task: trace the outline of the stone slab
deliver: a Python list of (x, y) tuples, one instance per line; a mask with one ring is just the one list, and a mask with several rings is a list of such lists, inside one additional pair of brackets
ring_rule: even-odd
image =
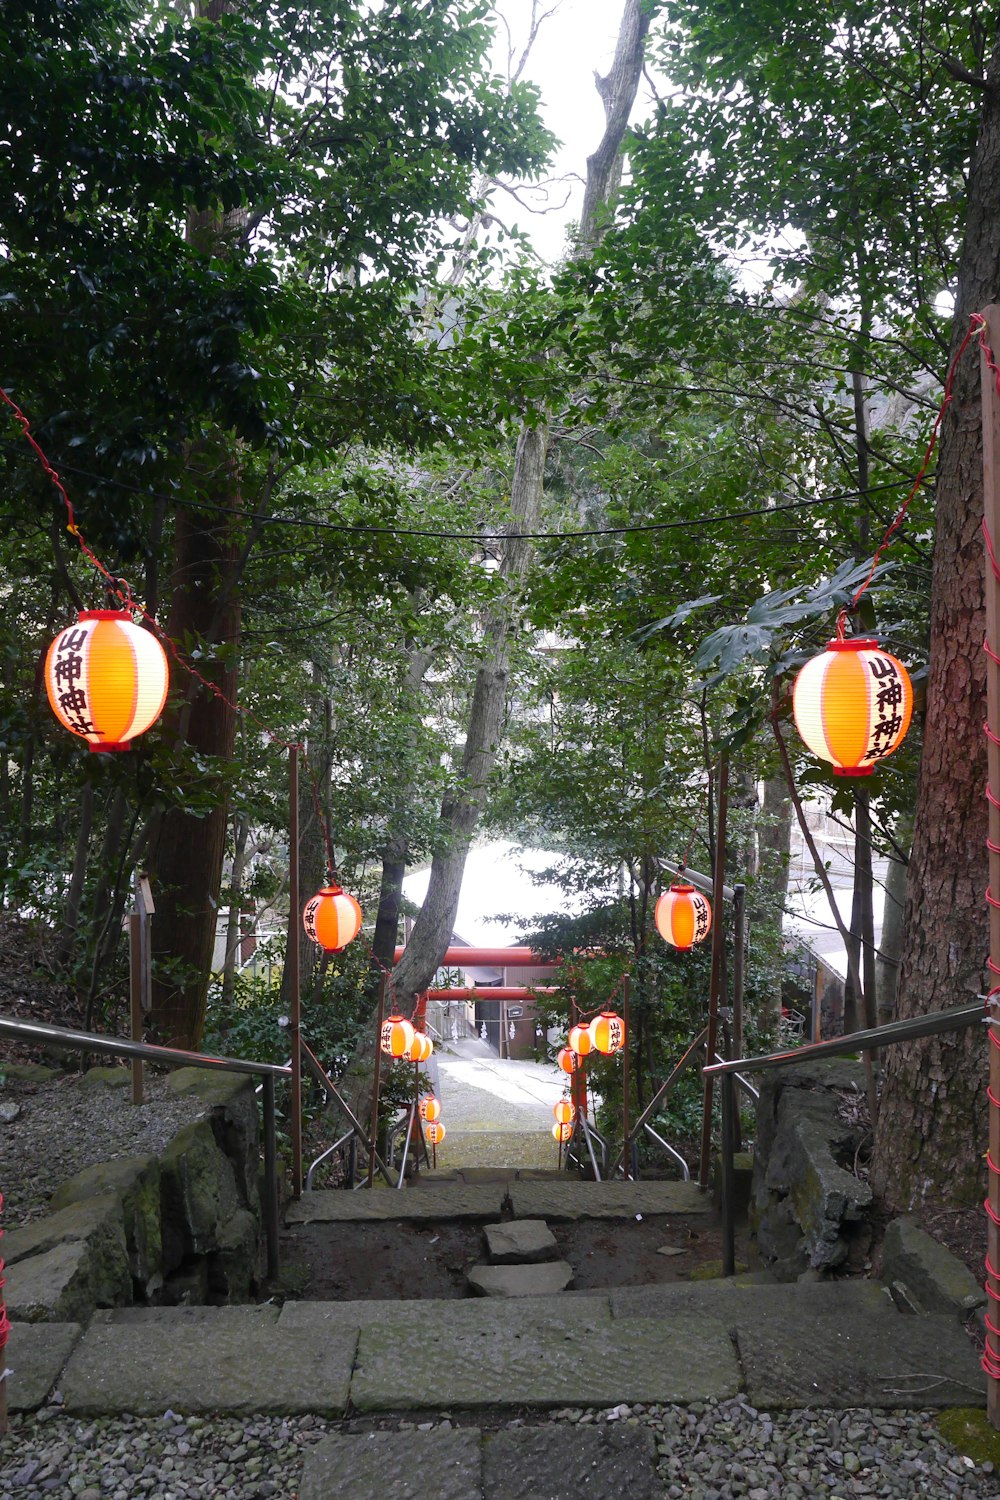
[(896, 1308), (889, 1293), (880, 1283), (861, 1279), (839, 1282), (768, 1284), (753, 1281), (745, 1276), (716, 1280), (616, 1288), (608, 1291), (614, 1318), (670, 1318), (679, 1313), (708, 1313), (723, 1320), (729, 1328), (738, 1317), (745, 1326), (758, 1319), (767, 1320), (783, 1313), (808, 1319), (818, 1315), (832, 1315), (844, 1311), (857, 1314), (896, 1316)]
[(483, 1445), (483, 1487), (486, 1500), (579, 1500), (582, 1495), (588, 1500), (662, 1500), (664, 1486), (657, 1476), (655, 1442), (652, 1432), (613, 1423), (599, 1427), (544, 1427), (500, 1431)]
[(533, 1263), (556, 1259), (558, 1255), (557, 1241), (543, 1219), (516, 1219), (486, 1226), (484, 1230), (489, 1260), (496, 1265)]
[(720, 1321), (703, 1317), (679, 1316), (668, 1321), (623, 1320), (616, 1323), (592, 1316), (588, 1299), (569, 1299), (562, 1319), (547, 1318), (520, 1325), (507, 1317), (515, 1304), (486, 1304), (502, 1308), (501, 1315), (473, 1330), (459, 1327), (447, 1317), (430, 1318), (420, 1333), (387, 1326), (370, 1325), (361, 1331), (351, 1393), (352, 1404), (360, 1411), (456, 1408), (467, 1409), (607, 1405), (622, 1403), (688, 1402), (735, 1395), (741, 1380), (732, 1342)]
[(278, 1323), (280, 1309), (272, 1303), (257, 1305), (235, 1306), (182, 1306), (130, 1307), (97, 1311), (90, 1325), (145, 1326), (163, 1326), (179, 1330), (187, 1328), (256, 1328)]
[(428, 1329), (447, 1324), (459, 1337), (472, 1336), (500, 1325), (521, 1332), (531, 1329), (541, 1321), (565, 1323), (568, 1328), (585, 1318), (591, 1326), (610, 1325), (610, 1309), (607, 1295), (580, 1293), (569, 1297), (561, 1295), (524, 1298), (503, 1306), (491, 1299), (478, 1298), (433, 1300), (369, 1300), (334, 1302), (286, 1302), (279, 1313), (279, 1328), (283, 1331), (364, 1328), (374, 1325), (392, 1327), (408, 1338), (423, 1339)]
[(865, 1313), (845, 1311), (803, 1319), (783, 1313), (751, 1326), (736, 1318), (735, 1331), (750, 1401), (759, 1408), (793, 1408), (814, 1405), (837, 1409), (855, 1407), (921, 1408), (984, 1405), (985, 1383), (972, 1343), (953, 1316), (897, 1316), (891, 1320)]
[[(347, 1497), (351, 1500), (483, 1500), (479, 1429), (469, 1428), (453, 1431), (377, 1433), (355, 1436), (338, 1434), (325, 1438), (307, 1453), (298, 1494), (300, 1500), (333, 1500), (337, 1497)], [(521, 1491), (521, 1500), (531, 1492)]]
[[(345, 1409), (357, 1340), (355, 1329), (281, 1332), (274, 1319), (255, 1308), (228, 1307), (213, 1309), (162, 1309), (157, 1319), (95, 1322), (77, 1344), (62, 1377), (62, 1391), (67, 1412), (88, 1415), (122, 1414), (157, 1415), (169, 1408), (185, 1415), (211, 1412), (342, 1415)], [(214, 1313), (214, 1317), (190, 1317), (190, 1312)]]
[(973, 1311), (987, 1302), (986, 1293), (965, 1264), (930, 1236), (911, 1218), (904, 1216), (892, 1220), (885, 1231), (882, 1254), (882, 1277), (888, 1283), (902, 1282), (910, 1298), (923, 1311), (929, 1313), (951, 1313), (964, 1320)]
[(582, 1218), (634, 1218), (637, 1213), (645, 1217), (668, 1215), (712, 1215), (711, 1195), (691, 1182), (628, 1182), (624, 1180), (600, 1183), (544, 1180), (540, 1181), (517, 1180), (510, 1188), (516, 1218), (538, 1217), (548, 1220), (574, 1220)]
[(553, 1294), (564, 1291), (573, 1279), (573, 1268), (567, 1261), (558, 1260), (534, 1264), (482, 1265), (474, 1267), (468, 1272), (467, 1279), (469, 1285), (476, 1294), (496, 1298), (519, 1298)]
[(287, 1206), (284, 1222), (289, 1225), (322, 1222), (376, 1222), (416, 1220), (457, 1220), (486, 1221), (496, 1219), (501, 1212), (505, 1189), (502, 1183), (466, 1184), (459, 1182), (436, 1182), (416, 1190), (379, 1190), (351, 1192), (333, 1191), (317, 1191), (305, 1193)]
[(34, 1323), (13, 1322), (10, 1337), (4, 1350), (0, 1352), (0, 1370), (6, 1365), (12, 1372), (8, 1382), (8, 1405), (12, 1412), (32, 1411), (45, 1404), (50, 1391), (55, 1387), (64, 1365), (82, 1332), (81, 1325), (74, 1323)]

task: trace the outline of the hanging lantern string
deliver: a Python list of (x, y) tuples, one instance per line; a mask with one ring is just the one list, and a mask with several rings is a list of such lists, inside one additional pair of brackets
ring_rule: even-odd
[(945, 383), (942, 401), (934, 421), (921, 466), (903, 503), (888, 527), (873, 557), (867, 576), (855, 592), (849, 604), (839, 611), (836, 624), (836, 638), (844, 641), (848, 617), (855, 611), (861, 598), (869, 588), (880, 560), (903, 523), (909, 508), (925, 479), (937, 444), (944, 416), (953, 398), (955, 374), (960, 361), (971, 341), (975, 338), (990, 360), (990, 368), (1000, 373), (992, 362), (985, 340), (985, 321), (980, 313), (972, 313), (969, 327), (950, 365)]
[(26, 415), (0, 386), (0, 397), (12, 412), (47, 477), (59, 493), (67, 512), (67, 530), (77, 541), (81, 550), (106, 583), (109, 593), (119, 600), (123, 609), (131, 613), (138, 613), (169, 652), (175, 662), (228, 708), (260, 729), (271, 743), (286, 751), (297, 750), (311, 780), (316, 815), (324, 836), (328, 872), (331, 883), (336, 880), (336, 867), (328, 819), (321, 805), (318, 777), (311, 763), (304, 743), (288, 739), (274, 730), (254, 712), (228, 697), (218, 685), (203, 675), (181, 655), (175, 642), (165, 633), (152, 615), (134, 599), (128, 579), (114, 576), (87, 543), (76, 521), (73, 504), (58, 473), (33, 435)]

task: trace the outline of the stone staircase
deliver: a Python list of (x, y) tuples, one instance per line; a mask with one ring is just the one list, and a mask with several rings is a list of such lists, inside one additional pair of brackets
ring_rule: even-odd
[[(131, 1308), (97, 1312), (86, 1327), (76, 1323), (16, 1323), (8, 1349), (12, 1412), (57, 1411), (69, 1418), (260, 1416), (313, 1417), (340, 1425), (308, 1451), (299, 1500), (402, 1500), (421, 1493), (439, 1500), (493, 1500), (584, 1493), (597, 1500), (659, 1496), (649, 1433), (632, 1425), (531, 1426), (531, 1421), (558, 1412), (617, 1411), (745, 1400), (758, 1410), (965, 1407), (983, 1404), (983, 1377), (958, 1311), (928, 1315), (900, 1311), (887, 1289), (872, 1281), (821, 1281), (779, 1285), (742, 1275), (733, 1279), (583, 1291), (418, 1301), (287, 1302), (282, 1306)], [(289, 1224), (370, 1221), (462, 1219), (490, 1225), (491, 1272), (509, 1255), (550, 1254), (554, 1239), (543, 1220), (705, 1214), (705, 1198), (693, 1184), (525, 1180), (508, 1174), (503, 1181), (430, 1183), (417, 1192), (315, 1193), (289, 1206)], [(515, 1269), (541, 1271), (557, 1262), (521, 1258)], [(548, 1489), (530, 1487), (545, 1466), (554, 1476)]]

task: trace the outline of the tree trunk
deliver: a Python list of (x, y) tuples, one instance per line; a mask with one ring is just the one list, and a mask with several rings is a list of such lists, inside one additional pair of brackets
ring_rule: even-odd
[[(153, 979), (150, 1024), (161, 1043), (196, 1050), (201, 1039), (216, 934), (227, 821), (227, 792), (223, 778), (206, 770), (199, 773), (199, 796), (213, 788), (213, 800), (203, 813), (188, 812), (182, 805), (169, 808), (155, 823), (150, 836), (149, 869), (156, 906), (153, 934)], [(200, 640), (209, 653), (214, 645), (225, 644), (224, 657), (208, 655), (197, 663), (200, 674), (218, 687), (222, 697), (195, 683), (189, 701), (170, 715), (182, 743), (197, 755), (229, 760), (233, 752), (236, 717), (232, 704), (236, 693), (240, 606), (231, 579), (238, 555), (234, 530), (238, 502), (234, 477), (225, 463), (213, 498), (220, 511), (181, 510), (177, 514), (171, 604), (166, 631), (173, 640)]]
[(771, 775), (763, 782), (763, 801), (758, 826), (758, 869), (749, 894), (748, 924), (755, 946), (764, 945), (772, 958), (773, 982), (761, 994), (758, 1024), (766, 1034), (776, 1037), (781, 1019), (783, 959), (782, 919), (787, 899), (792, 821), (792, 808), (784, 777)]
[(249, 838), (249, 819), (245, 814), (236, 818), (234, 830), (234, 851), (230, 881), (230, 897), (227, 922), (226, 943), (220, 1002), (221, 1015), (219, 1029), (224, 1036), (229, 1023), (235, 992), (235, 981), (242, 931), (243, 884), (247, 858), (247, 849)]
[[(906, 897), (904, 949), (897, 1008), (901, 1019), (965, 1001), (982, 994), (989, 932), (984, 897), (987, 882), (986, 751), (982, 727), (985, 715), (983, 544), (981, 534), (983, 485), (979, 362), (972, 348), (956, 370), (954, 398), (943, 424), (936, 484), (936, 524), (931, 603), (927, 712)], [(970, 1204), (982, 1199), (984, 1171), (980, 1144), (986, 1132), (985, 1049), (982, 1027), (974, 1027), (888, 1050), (872, 1174), (873, 1185), (891, 1206), (908, 1209), (939, 1198)], [(958, 348), (972, 313), (1000, 297), (1000, 97), (1000, 36), (995, 35), (967, 192), (968, 212), (959, 272), (952, 349)]]
[[(443, 800), (441, 816), (442, 852), (434, 857), (427, 893), (404, 955), (394, 974), (394, 988), (400, 996), (415, 996), (430, 983), (452, 936), (467, 855), (485, 797), (500, 738), (505, 710), (509, 654), (510, 606), (503, 600), (488, 619), (483, 637), (490, 654), (484, 654), (474, 688), (460, 784)], [(587, 253), (601, 240), (619, 183), (621, 146), (641, 74), (650, 19), (642, 0), (626, 0), (611, 72), (596, 82), (605, 110), (606, 127), (598, 150), (588, 160), (587, 180), (578, 241), (578, 253)], [(511, 500), (514, 528), (499, 571), (505, 579), (518, 584), (528, 567), (532, 549), (516, 533), (533, 529), (539, 513), (548, 443), (548, 420), (535, 413), (535, 423), (523, 423), (516, 451)]]
[(63, 917), (56, 957), (56, 966), (65, 967), (76, 942), (89, 853), (93, 813), (94, 793), (93, 782), (88, 780), (83, 789), (80, 801), (79, 823), (72, 872), (64, 907)]
[[(878, 1024), (886, 1024), (896, 1018), (896, 1001), (899, 971), (903, 948), (903, 922), (907, 875), (907, 860), (895, 858), (890, 852), (885, 887), (885, 904), (881, 937), (876, 963), (877, 1014)], [(896, 842), (902, 842), (902, 834), (909, 841), (910, 829), (901, 827), (905, 820), (900, 819), (895, 832)]]
[[(514, 600), (505, 596), (491, 609), (484, 626), (484, 657), (476, 676), (459, 783), (444, 796), (440, 818), (442, 850), (433, 857), (428, 889), (405, 951), (393, 976), (397, 996), (415, 996), (429, 985), (452, 936), (468, 851), (485, 797), (501, 737), (506, 708), (510, 632)], [(549, 428), (523, 426), (515, 458), (511, 505), (514, 528), (504, 553), (499, 575), (513, 593), (524, 576), (533, 549), (517, 533), (535, 528), (541, 504)]]

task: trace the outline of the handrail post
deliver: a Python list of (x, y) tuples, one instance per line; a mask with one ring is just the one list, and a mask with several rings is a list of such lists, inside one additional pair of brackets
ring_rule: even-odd
[(301, 1195), (303, 1155), (302, 1138), (301, 989), (299, 935), (300, 905), (299, 876), (299, 788), (298, 745), (290, 745), (289, 750), (289, 921), (287, 955), (289, 970), (288, 990), (290, 1005), (291, 1069), (290, 1129), (292, 1160), (292, 1192), (295, 1199)]
[[(728, 796), (728, 755), (722, 750), (718, 763), (718, 796), (715, 835), (716, 842), (713, 893), (713, 928), (706, 1053), (706, 1061), (710, 1063), (715, 1054), (722, 970), (724, 937), (723, 912), (726, 828)], [(703, 1190), (708, 1186), (711, 1145), (713, 1078), (703, 1072), (703, 1108), (699, 1176), (699, 1185)]]
[(273, 1281), (279, 1273), (279, 1200), (277, 1167), (275, 1088), (273, 1075), (265, 1074), (262, 1081), (263, 1089), (264, 1177), (264, 1209), (268, 1279)]
[(727, 1277), (735, 1274), (735, 1210), (734, 1197), (735, 1167), (734, 1160), (736, 1113), (735, 1082), (732, 1072), (721, 1077), (722, 1146), (721, 1157), (721, 1207), (722, 1273)]

